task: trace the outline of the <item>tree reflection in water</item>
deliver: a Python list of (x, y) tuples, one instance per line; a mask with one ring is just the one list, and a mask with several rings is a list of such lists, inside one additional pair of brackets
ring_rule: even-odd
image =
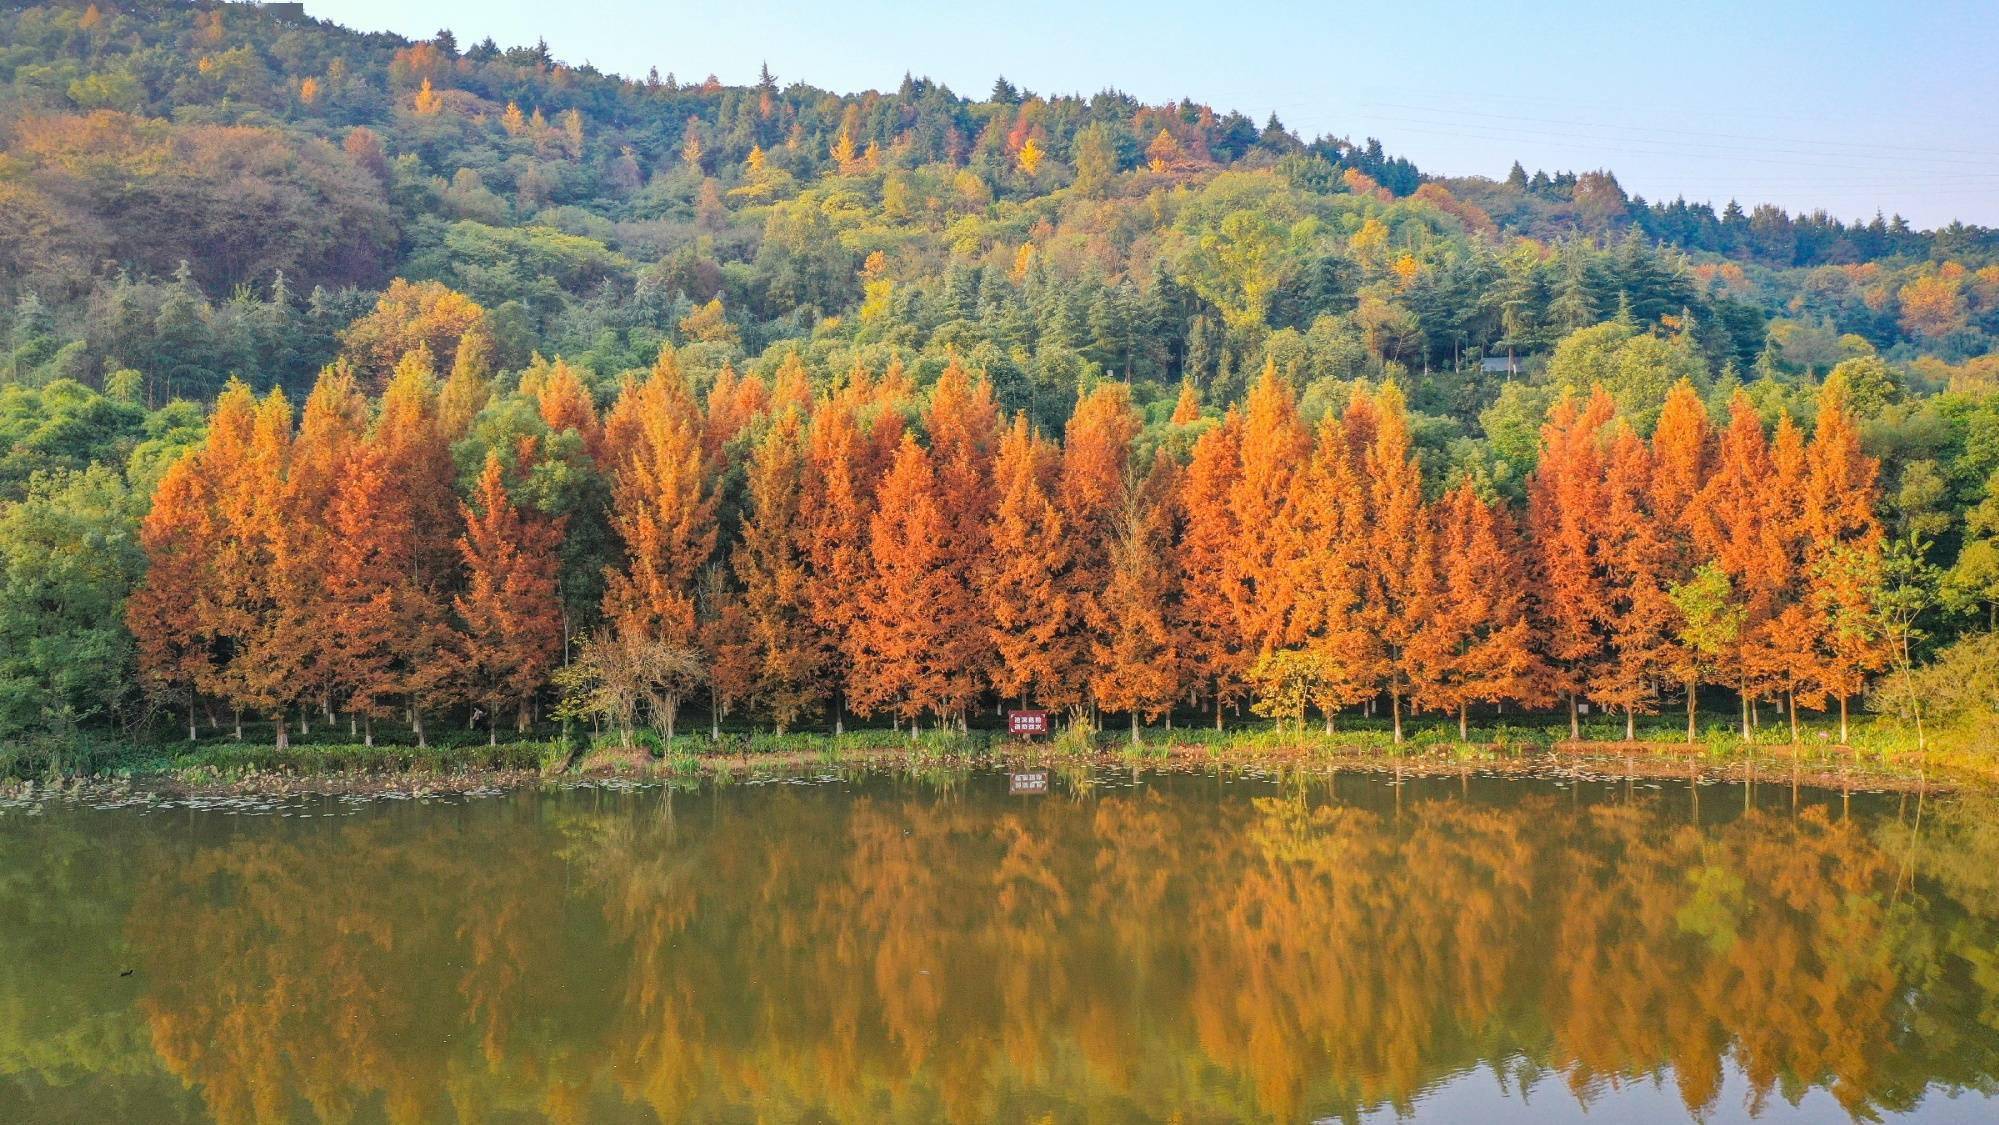
[[(1422, 1095), (1468, 1070), (1489, 1069), (1505, 1087), (1611, 1106), (1628, 1083), (1667, 1084), (1693, 1113), (1714, 1107), (1731, 1072), (1751, 1090), (1748, 1113), (1824, 1090), (1857, 1118), (1917, 1109), (1940, 1090), (1992, 1096), (1999, 1063), (1999, 814), (1990, 801), (1929, 799), (1920, 837), (1911, 808), (1890, 797), (1753, 807), (1717, 798), (1696, 824), (1684, 786), (1643, 797), (1606, 785), (1586, 799), (1546, 784), (1413, 782), (1403, 791), (1364, 779), (1272, 785), (1169, 776), (1021, 800), (981, 775), (940, 786), (873, 777), (849, 786), (758, 786), (687, 791), (526, 793), (459, 804), (366, 806), (349, 818), (307, 820), (120, 811), (0, 817), (0, 889), (23, 908), (0, 920), (0, 1100), (41, 1116), (213, 1117), (226, 1122), (489, 1119), (523, 1113), (561, 1121), (827, 1118), (848, 1121), (1356, 1117), (1369, 1109), (1415, 1110)], [(120, 961), (138, 970), (120, 987), (105, 980)]]

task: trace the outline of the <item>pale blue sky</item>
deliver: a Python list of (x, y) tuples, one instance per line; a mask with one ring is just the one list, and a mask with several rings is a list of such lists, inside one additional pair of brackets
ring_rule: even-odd
[(517, 0), (306, 0), (309, 13), (358, 28), (425, 37), (448, 25), (465, 45), (490, 35), (504, 47), (545, 38), (558, 58), (640, 76), (651, 66), (694, 80), (713, 72), (729, 84), (751, 81), (764, 60), (778, 76), (844, 92), (893, 88), (906, 70), (979, 97), (999, 74), (1038, 92), (1090, 92), (1111, 85), (1153, 103), (1186, 96), (1261, 119), (1273, 110), (1299, 134), (1373, 135), (1429, 172), (1502, 176), (1516, 157), (1530, 170), (1612, 168), (1629, 191), (1649, 197), (1778, 202), (1794, 210), (1823, 207), (1844, 218), (1898, 211), (1924, 227), (1961, 219), (1999, 226), (1999, 3), (1931, 0), (1903, 4), (1789, 0), (1661, 3), (1375, 0), (1362, 4), (1276, 0), (1122, 0), (1093, 4), (1039, 0), (948, 7), (897, 0), (848, 0), (836, 3), (554, 3)]

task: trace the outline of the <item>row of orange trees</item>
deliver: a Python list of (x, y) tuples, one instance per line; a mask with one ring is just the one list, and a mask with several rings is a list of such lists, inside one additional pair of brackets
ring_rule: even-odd
[[(372, 401), (345, 367), (328, 368), (302, 410), (234, 385), (217, 404), (207, 442), (166, 473), (142, 530), (151, 570), (128, 607), (146, 678), (159, 697), (185, 701), (192, 738), (201, 699), (275, 717), (281, 743), (292, 719), (403, 716), (423, 739), (425, 716), (456, 708), (527, 720), (555, 685), (571, 712), (602, 715), (627, 735), (647, 715), (670, 732), (682, 699), (702, 689), (718, 713), (745, 707), (784, 730), (826, 713), (955, 724), (997, 699), (1148, 720), (1197, 701), (1216, 716), (1245, 702), (1280, 720), (1385, 706), (1399, 740), (1405, 715), (1498, 705), (1612, 708), (1631, 718), (1684, 698), (1710, 683), (1789, 707), (1841, 705), (1884, 663), (1874, 476), (1837, 380), (1825, 385), (1810, 438), (1787, 416), (1770, 433), (1743, 396), (1717, 424), (1689, 384), (1673, 389), (1649, 438), (1618, 418), (1607, 394), (1563, 397), (1547, 420), (1524, 514), (1490, 498), (1469, 477), (1428, 493), (1400, 392), (1362, 388), (1314, 427), (1274, 369), (1217, 421), (1185, 391), (1163, 440), (1141, 456), (1142, 423), (1123, 385), (1102, 384), (1080, 400), (1059, 441), (1000, 411), (989, 386), (954, 363), (925, 397), (901, 373), (855, 370), (816, 394), (795, 362), (770, 385), (726, 374), (703, 402), (667, 354), (602, 412), (567, 366), (540, 367), (520, 384), (542, 434), (493, 452), (462, 497), (452, 455), (491, 393), (464, 370), (440, 386), (418, 352)], [(607, 482), (594, 517), (614, 534), (615, 560), (599, 577), (562, 560), (569, 519), (523, 500), (517, 484), (559, 438)], [(565, 609), (564, 593), (601, 578), (603, 594), (590, 621)]]

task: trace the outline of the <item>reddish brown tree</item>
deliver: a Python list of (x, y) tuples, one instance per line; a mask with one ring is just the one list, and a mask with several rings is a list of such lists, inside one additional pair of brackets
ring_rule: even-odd
[(813, 585), (810, 570), (810, 523), (804, 507), (807, 456), (800, 412), (789, 407), (774, 420), (755, 449), (748, 480), (750, 509), (744, 520), (742, 538), (733, 555), (733, 567), (742, 591), (742, 607), (754, 670), (753, 695), (781, 732), (824, 700), (823, 652), (817, 637), (812, 612)]
[(1169, 558), (1173, 518), (1170, 506), (1176, 487), (1174, 464), (1162, 453), (1142, 487), (1128, 490), (1108, 552), (1108, 580), (1096, 603), (1100, 621), (1091, 633), (1090, 691), (1101, 708), (1129, 713), (1132, 744), (1140, 742), (1140, 719), (1150, 721), (1170, 707), (1182, 688), (1170, 611), (1173, 598), (1173, 573)]
[(1612, 400), (1606, 390), (1597, 386), (1585, 405), (1566, 394), (1555, 406), (1542, 430), (1541, 457), (1529, 484), (1529, 525), (1534, 546), (1535, 632), (1550, 673), (1550, 691), (1568, 700), (1571, 738), (1581, 738), (1576, 696), (1607, 648), (1601, 624), (1610, 596), (1597, 547), (1605, 538), (1602, 525), (1607, 506), (1604, 490), (1606, 465), (1601, 436), (1615, 414)]
[(140, 540), (147, 559), (147, 572), (126, 603), (126, 621), (135, 642), (141, 678), (155, 696), (179, 695), (185, 701), (189, 741), (197, 740), (196, 697), (200, 685), (210, 677), (212, 643), (205, 623), (213, 618), (211, 570), (216, 542), (211, 496), (201, 468), (201, 454), (190, 451), (169, 467), (156, 488), (150, 510), (140, 526)]
[(1468, 738), (1468, 712), (1472, 704), (1509, 701), (1531, 706), (1544, 702), (1545, 671), (1532, 643), (1525, 564), (1506, 515), (1480, 497), (1468, 478), (1439, 501), (1434, 514), (1439, 577), (1435, 602), (1410, 643), (1411, 677), (1420, 704), (1457, 715), (1460, 739)]
[(486, 705), (489, 744), (496, 741), (500, 708), (509, 698), (515, 703), (518, 731), (529, 729), (534, 694), (546, 680), (561, 651), (563, 641), (557, 568), (564, 521), (516, 506), (507, 489), (503, 465), (497, 452), (489, 452), (471, 504), (461, 505), (465, 531), (457, 543), (465, 568), (465, 587), (453, 603), (461, 623), (455, 662), (467, 696)]
[(987, 536), (991, 554), (980, 572), (980, 587), (993, 654), (992, 686), (999, 695), (1049, 706), (1073, 706), (1081, 701), (1084, 674), (1083, 646), (1067, 580), (1073, 560), (1073, 535), (1065, 514), (1051, 493), (1061, 463), (1053, 445), (1032, 432), (1024, 415), (1017, 417), (1001, 443), (994, 470), (997, 505)]
[(1248, 671), (1258, 655), (1241, 644), (1234, 624), (1235, 578), (1231, 565), (1239, 528), (1230, 500), (1240, 473), (1241, 419), (1232, 411), (1222, 424), (1200, 435), (1180, 485), (1180, 511), (1185, 524), (1177, 559), (1184, 589), (1173, 623), (1177, 649), (1185, 660), (1189, 675), (1213, 704), (1216, 729), (1222, 726), (1224, 707), (1241, 699)]
[(940, 508), (938, 478), (929, 453), (907, 434), (882, 485), (870, 528), (871, 576), (862, 589), (859, 656), (850, 691), (853, 708), (865, 715), (888, 709), (913, 725), (926, 712), (940, 722), (957, 717), (976, 690), (976, 662), (963, 655), (964, 635), (971, 632), (981, 644), (985, 635), (965, 627), (975, 616), (964, 581), (948, 569), (954, 556), (953, 523)]

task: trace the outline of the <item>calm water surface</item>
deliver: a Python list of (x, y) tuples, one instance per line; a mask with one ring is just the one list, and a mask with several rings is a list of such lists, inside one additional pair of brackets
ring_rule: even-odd
[(888, 1121), (1585, 1120), (1999, 1121), (1999, 812), (1983, 801), (1908, 798), (1709, 785), (1445, 779), (1056, 775), (1047, 795), (1010, 795), (1004, 773), (923, 779), (877, 775), (687, 789), (575, 789), (424, 801), (315, 799), (192, 807), (0, 806), (0, 1121)]

